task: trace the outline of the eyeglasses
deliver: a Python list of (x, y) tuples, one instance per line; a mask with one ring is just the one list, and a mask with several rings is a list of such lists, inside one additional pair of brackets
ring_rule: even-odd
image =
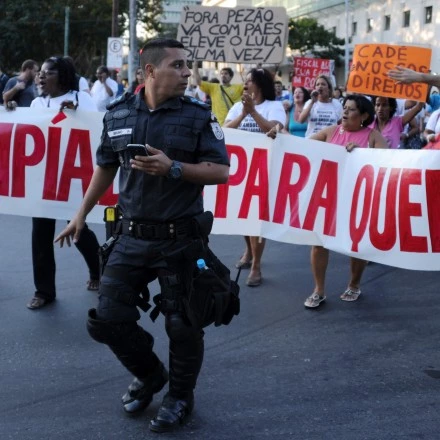
[(59, 72), (56, 70), (47, 69), (45, 70), (40, 70), (38, 73), (40, 77), (43, 76), (52, 76), (57, 74)]

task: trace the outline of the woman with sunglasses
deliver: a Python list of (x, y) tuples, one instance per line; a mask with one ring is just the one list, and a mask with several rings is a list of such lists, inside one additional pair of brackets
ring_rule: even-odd
[[(282, 129), (286, 121), (286, 114), (283, 105), (280, 101), (275, 101), (275, 93), (274, 82), (272, 74), (265, 69), (257, 69), (255, 68), (250, 70), (246, 77), (241, 101), (233, 105), (227, 115), (223, 126), (227, 128), (234, 128), (246, 131), (260, 133), (266, 133), (279, 124), (279, 129)], [(250, 268), (251, 270), (246, 282), (248, 286), (255, 287), (261, 284), (262, 280), (261, 267), (261, 260), (265, 244), (265, 239), (260, 237), (253, 237), (245, 236), (246, 248), (242, 256), (235, 266), (238, 268)]]
[[(77, 86), (74, 66), (69, 60), (57, 57), (52, 57), (45, 60), (39, 73), (39, 87), (42, 95), (33, 100), (30, 107), (35, 109), (44, 108), (62, 109), (64, 108), (96, 111), (96, 107), (91, 97), (88, 93), (75, 90)], [(39, 309), (54, 301), (56, 297), (55, 278), (56, 263), (55, 262), (53, 241), (55, 232), (56, 219), (33, 217), (32, 222), (32, 254), (34, 281), (36, 289), (34, 296), (26, 306), (30, 309)], [(99, 290), (99, 258), (98, 254), (99, 244), (95, 235), (87, 226), (83, 231), (76, 246), (85, 259), (91, 277), (87, 283), (88, 290)]]

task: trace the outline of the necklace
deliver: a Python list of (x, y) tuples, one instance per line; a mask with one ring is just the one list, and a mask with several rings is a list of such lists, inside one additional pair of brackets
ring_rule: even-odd
[(343, 127), (341, 125), (339, 129), (339, 134), (341, 134), (342, 135), (345, 131)]

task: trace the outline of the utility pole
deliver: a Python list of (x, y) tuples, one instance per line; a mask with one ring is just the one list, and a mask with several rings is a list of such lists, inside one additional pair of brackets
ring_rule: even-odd
[(68, 7), (65, 7), (65, 21), (64, 40), (64, 56), (68, 56), (68, 52), (69, 32), (69, 23), (70, 7), (66, 6)]
[(111, 36), (114, 37), (119, 37), (118, 22), (119, 4), (119, 0), (113, 0), (112, 13), (112, 31)]
[(345, 81), (347, 81), (349, 72), (349, 11), (348, 0), (345, 0), (345, 19), (346, 23), (345, 42)]
[(138, 55), (138, 50), (136, 34), (136, 19), (137, 13), (136, 4), (136, 0), (129, 0), (129, 35), (130, 39), (129, 44), (129, 55), (128, 78), (128, 83), (131, 84), (134, 80), (135, 75), (134, 72), (137, 67), (136, 62)]

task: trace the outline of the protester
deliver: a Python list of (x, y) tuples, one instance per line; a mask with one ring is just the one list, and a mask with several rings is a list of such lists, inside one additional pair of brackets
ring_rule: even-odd
[(340, 88), (336, 87), (333, 92), (333, 98), (337, 99), (338, 101), (342, 103), (344, 99), (343, 92), (344, 91)]
[(433, 142), (436, 138), (437, 136), (440, 132), (440, 109), (434, 111), (429, 118), (424, 131), (424, 136), (426, 140), (426, 142)]
[(6, 73), (2, 72), (1, 65), (0, 68), (0, 105), (4, 104), (3, 103), (3, 91), (6, 84), (9, 79), (9, 77)]
[(212, 110), (220, 125), (223, 125), (226, 116), (229, 110), (235, 103), (239, 102), (242, 94), (243, 88), (243, 84), (231, 84), (231, 81), (234, 75), (232, 69), (228, 67), (221, 69), (220, 73), (221, 83), (202, 81), (198, 69), (198, 62), (193, 62), (193, 73), (194, 79), (202, 91), (209, 95), (211, 100)]
[(118, 91), (118, 86), (117, 82), (110, 77), (109, 70), (106, 66), (99, 66), (96, 72), (97, 79), (93, 85), (91, 91), (91, 95), (94, 102), (99, 112), (100, 111), (106, 111), (106, 107), (111, 101), (115, 99)]
[(281, 81), (277, 80), (278, 81), (274, 81), (275, 95), (275, 99), (276, 101), (280, 101), (289, 100), (289, 92), (285, 90), (284, 91), (283, 85)]
[(389, 148), (398, 149), (401, 142), (403, 129), (406, 124), (413, 119), (415, 115), (423, 109), (424, 103), (419, 103), (401, 116), (395, 116), (397, 106), (397, 102), (395, 98), (391, 98), (378, 96), (373, 98), (376, 117), (371, 124), (371, 128), (378, 130), (388, 142)]
[[(369, 126), (374, 117), (374, 109), (370, 101), (366, 98), (360, 95), (349, 95), (344, 98), (342, 120), (340, 124), (328, 127), (313, 135), (309, 138), (321, 141), (343, 146), (350, 152), (356, 147), (365, 148), (387, 148), (387, 142), (379, 132)], [(304, 304), (306, 308), (318, 308), (320, 304), (326, 300), (325, 291), (325, 279), (329, 258), (329, 251), (321, 246), (312, 246), (311, 255), (312, 272), (314, 277), (315, 285), (313, 292), (306, 300)], [(358, 299), (361, 293), (360, 287), (360, 283), (363, 272), (366, 265), (366, 261), (354, 257), (350, 257), (351, 278), (346, 289), (339, 298), (345, 301), (354, 301)]]
[[(281, 102), (275, 100), (275, 91), (272, 74), (265, 69), (257, 69), (255, 68), (250, 70), (246, 77), (243, 94), (240, 102), (235, 104), (227, 114), (224, 127), (238, 129), (250, 132), (265, 133), (269, 131), (273, 126), (279, 125), (279, 129), (282, 129), (285, 123), (285, 111)], [(261, 260), (265, 244), (265, 239), (260, 237), (253, 237), (245, 236), (246, 248), (242, 256), (236, 265), (239, 268), (251, 268), (250, 272), (246, 282), (248, 286), (254, 287), (258, 286), (262, 283)]]
[[(89, 94), (90, 96), (90, 89), (89, 84), (86, 78), (80, 75), (76, 72), (75, 75), (77, 82), (75, 90), (85, 92)], [(63, 57), (67, 60), (74, 66), (74, 67), (76, 71), (76, 67), (73, 58), (69, 56), (67, 56)]]
[(342, 105), (338, 100), (333, 98), (333, 87), (329, 78), (324, 75), (320, 75), (316, 78), (315, 89), (311, 94), (311, 99), (307, 101), (302, 112), (301, 113), (298, 118), (298, 123), (303, 123), (307, 122), (308, 126), (305, 136), (307, 138), (313, 134), (318, 132), (327, 126), (336, 125), (341, 118), (342, 114)]
[[(191, 73), (188, 68), (184, 46), (179, 41), (168, 39), (153, 39), (145, 45), (139, 57), (146, 85), (137, 95), (125, 94), (111, 106), (105, 116), (101, 143), (97, 151), (97, 167), (78, 213), (68, 226), (56, 239), (62, 246), (65, 240), (70, 244), (70, 235), (77, 241), (84, 230), (86, 216), (111, 184), (119, 169), (119, 197), (118, 204), (122, 218), (118, 226), (120, 233), (108, 258), (102, 278), (98, 307), (89, 311), (88, 330), (92, 338), (109, 346), (119, 360), (136, 377), (123, 398), (124, 410), (130, 413), (146, 408), (154, 396), (167, 384), (168, 376), (164, 366), (153, 351), (153, 337), (135, 322), (141, 318), (136, 306), (144, 304), (139, 294), (146, 284), (158, 277), (162, 290), (159, 306), (165, 317), (165, 325), (169, 340), (169, 390), (150, 425), (151, 431), (162, 432), (176, 429), (192, 411), (194, 403), (194, 390), (203, 359), (204, 346), (202, 326), (188, 323), (193, 310), (184, 307), (192, 282), (192, 273), (188, 273), (188, 267), (193, 267), (197, 258), (206, 253), (208, 237), (213, 216), (203, 212), (203, 185), (226, 183), (229, 172), (229, 163), (222, 131), (207, 105), (183, 96)], [(145, 154), (132, 156), (128, 144), (147, 144)]]
[(299, 116), (303, 110), (305, 104), (310, 98), (310, 94), (306, 88), (302, 87), (295, 87), (293, 95), (293, 104), (287, 112), (287, 117), (285, 127), (282, 132), (287, 132), (295, 136), (304, 137), (307, 130), (307, 122), (303, 123), (298, 122)]
[[(423, 132), (425, 113), (424, 107), (422, 110), (411, 119), (404, 127), (403, 131), (401, 135), (401, 148), (408, 149), (421, 149), (423, 146), (423, 141), (421, 137), (421, 133)], [(417, 101), (411, 100), (405, 100), (404, 107), (404, 113), (408, 112), (417, 105)]]
[(116, 80), (118, 88), (117, 91), (116, 97), (120, 97), (125, 91), (125, 87), (124, 86), (122, 76), (120, 72), (116, 73)]
[(139, 92), (140, 88), (142, 88), (144, 84), (144, 81), (142, 69), (140, 67), (136, 69), (136, 74), (135, 79), (130, 85), (127, 90), (128, 93), (130, 93), (134, 94)]
[(417, 82), (424, 83), (428, 84), (432, 86), (440, 87), (440, 76), (432, 74), (427, 73), (417, 72), (411, 69), (404, 67), (397, 66), (388, 72), (388, 76), (399, 83), (409, 84)]
[[(37, 109), (52, 108), (57, 109), (64, 108), (97, 111), (89, 93), (74, 90), (77, 85), (74, 67), (68, 59), (57, 57), (52, 57), (45, 60), (39, 73), (39, 85), (43, 94), (33, 100), (30, 107)], [(56, 219), (32, 217), (32, 256), (34, 280), (36, 291), (33, 297), (27, 305), (31, 310), (39, 309), (54, 301), (56, 297), (55, 275), (56, 267), (53, 243), (55, 232)], [(99, 258), (98, 254), (99, 244), (95, 235), (86, 225), (83, 232), (76, 246), (84, 258), (89, 270), (90, 278), (87, 283), (88, 290), (98, 290), (99, 284)]]
[(8, 80), (3, 91), (3, 95), (4, 105), (7, 110), (13, 110), (16, 106), (21, 107), (29, 107), (33, 99), (38, 95), (35, 83), (35, 78), (39, 69), (39, 65), (33, 60), (27, 60), (22, 63), (21, 70), (19, 75)]

